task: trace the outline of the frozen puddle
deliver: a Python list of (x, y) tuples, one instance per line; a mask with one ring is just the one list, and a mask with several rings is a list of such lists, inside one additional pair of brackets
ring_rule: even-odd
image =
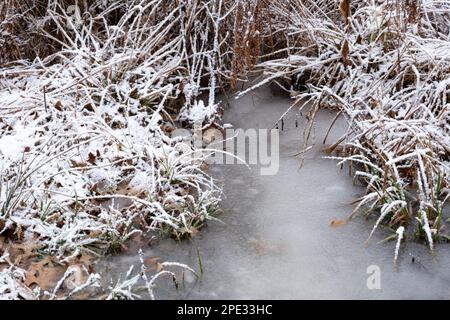
[[(280, 135), (280, 168), (278, 174), (271, 176), (261, 176), (258, 166), (253, 166), (251, 171), (242, 165), (221, 165), (211, 167), (211, 174), (223, 184), (226, 197), (222, 204), (223, 212), (219, 217), (225, 225), (213, 221), (192, 240), (179, 243), (169, 239), (151, 247), (143, 248), (145, 257), (159, 257), (163, 260), (185, 263), (198, 270), (197, 248), (201, 252), (205, 273), (198, 282), (186, 277), (185, 285), (175, 292), (169, 282), (162, 281), (155, 291), (158, 298), (183, 299), (317, 299), (450, 298), (450, 258), (447, 245), (437, 245), (437, 261), (433, 261), (425, 245), (413, 243), (403, 244), (399, 261), (399, 271), (394, 271), (393, 264), (394, 242), (376, 244), (388, 235), (380, 227), (367, 248), (364, 244), (373, 223), (357, 217), (347, 225), (335, 228), (330, 227), (331, 220), (346, 218), (352, 210), (351, 202), (360, 194), (361, 189), (353, 185), (347, 170), (339, 170), (334, 162), (323, 158), (321, 141), (334, 115), (324, 109), (319, 115), (315, 132), (316, 147), (308, 153), (303, 167), (299, 168), (299, 160), (292, 156), (301, 149), (303, 128), (303, 122), (299, 120), (299, 128), (295, 127), (295, 111), (285, 121), (284, 130)], [(292, 103), (287, 97), (273, 96), (269, 89), (265, 89), (234, 102), (226, 109), (224, 121), (233, 124), (235, 128), (270, 128)], [(120, 273), (125, 274), (131, 264), (139, 265), (139, 259), (134, 249), (127, 254), (109, 258), (99, 267), (114, 277)], [(381, 288), (372, 290), (367, 287), (368, 271), (369, 266), (378, 266), (380, 270)], [(339, 129), (334, 129), (330, 141), (339, 136)]]

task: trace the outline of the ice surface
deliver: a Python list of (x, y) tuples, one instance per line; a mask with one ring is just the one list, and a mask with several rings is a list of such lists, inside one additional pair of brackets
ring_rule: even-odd
[[(214, 166), (210, 169), (212, 174), (223, 183), (226, 196), (222, 206), (224, 213), (219, 217), (226, 225), (212, 222), (191, 241), (179, 243), (169, 239), (144, 250), (145, 257), (160, 257), (164, 260), (182, 262), (198, 269), (197, 247), (201, 254), (205, 272), (200, 282), (188, 284), (177, 292), (168, 288), (170, 284), (159, 286), (157, 294), (159, 298), (208, 299), (323, 299), (450, 298), (450, 276), (448, 270), (450, 259), (446, 245), (436, 247), (438, 260), (434, 262), (425, 244), (402, 243), (398, 260), (398, 272), (394, 268), (393, 262), (396, 245), (395, 241), (376, 244), (390, 234), (381, 228), (376, 231), (368, 247), (363, 244), (375, 222), (356, 218), (346, 225), (331, 229), (330, 224), (333, 219), (344, 219), (350, 214), (353, 208), (350, 204), (362, 191), (360, 187), (354, 185), (346, 170), (339, 170), (333, 161), (325, 159), (321, 151), (324, 134), (334, 116), (330, 111), (322, 110), (317, 118), (314, 148), (306, 154), (304, 166), (300, 168), (298, 159), (292, 156), (301, 149), (304, 121), (299, 120), (299, 128), (295, 124), (295, 111), (285, 119), (284, 130), (280, 136), (280, 172), (273, 176), (261, 176), (257, 167), (253, 166), (251, 171), (242, 165), (228, 165)], [(225, 111), (225, 122), (233, 124), (234, 128), (271, 128), (273, 124), (286, 110), (292, 101), (287, 98), (273, 95), (266, 87), (238, 100), (233, 99)], [(110, 258), (100, 266), (117, 274), (125, 274), (131, 263), (138, 264), (138, 255), (131, 249), (128, 254)], [(381, 290), (369, 290), (366, 284), (368, 279), (367, 268), (372, 265), (379, 266), (381, 273)], [(331, 133), (330, 142), (342, 133), (344, 126), (342, 120)]]

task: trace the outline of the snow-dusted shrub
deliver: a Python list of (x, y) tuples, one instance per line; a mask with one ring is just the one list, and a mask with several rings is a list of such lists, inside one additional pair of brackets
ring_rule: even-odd
[[(39, 9), (25, 10), (22, 2), (3, 14), (10, 18), (19, 15), (27, 27), (34, 26), (33, 35), (45, 36), (52, 45), (47, 55), (23, 56), (23, 60), (6, 62), (0, 70), (0, 125), (2, 132), (0, 139), (0, 164), (2, 175), (0, 225), (2, 234), (18, 240), (38, 240), (46, 251), (68, 261), (84, 250), (96, 253), (119, 249), (124, 242), (137, 233), (162, 230), (177, 237), (183, 237), (200, 228), (215, 210), (220, 199), (220, 191), (203, 171), (203, 161), (208, 154), (185, 154), (177, 148), (181, 138), (170, 138), (167, 129), (173, 127), (181, 108), (180, 119), (189, 123), (200, 120), (206, 125), (216, 119), (216, 90), (231, 77), (231, 54), (227, 48), (233, 36), (220, 32), (232, 19), (233, 4), (227, 1), (182, 1), (178, 3), (159, 0), (110, 1), (106, 7), (99, 1), (87, 1), (77, 17), (68, 7), (74, 3), (62, 1), (39, 1)], [(204, 102), (197, 97), (205, 91), (210, 97)]]

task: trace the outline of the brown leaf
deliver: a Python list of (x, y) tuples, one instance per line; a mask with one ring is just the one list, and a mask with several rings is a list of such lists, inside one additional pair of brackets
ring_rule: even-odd
[(164, 124), (162, 127), (163, 131), (169, 134), (170, 134), (177, 129), (172, 125), (170, 124)]
[(347, 224), (347, 220), (335, 219), (331, 221), (330, 225), (332, 228), (336, 228)]
[(192, 227), (190, 231), (190, 236), (193, 237), (197, 236), (199, 232), (199, 229), (195, 228)]
[(33, 258), (37, 255), (36, 253), (36, 249), (38, 249), (38, 245), (29, 243), (24, 243), (20, 244), (13, 244), (11, 247), (11, 254), (14, 258), (14, 263), (15, 265), (19, 265), (20, 263), (25, 262), (31, 258)]
[(359, 34), (356, 40), (357, 45), (358, 44), (362, 44), (363, 40), (362, 36)]
[(57, 111), (61, 111), (63, 110), (63, 106), (61, 101), (58, 100), (55, 105), (55, 109), (59, 110)]
[(54, 223), (61, 219), (61, 213), (59, 212), (57, 212), (47, 217), (45, 220), (47, 223)]
[(90, 103), (86, 104), (85, 106), (83, 106), (82, 110), (87, 110), (85, 111), (93, 112), (95, 111), (93, 105)]
[(344, 148), (342, 145), (335, 144), (328, 146), (321, 150), (327, 154), (331, 154), (336, 153), (337, 155), (341, 155), (344, 154)]
[(161, 263), (157, 262), (156, 265), (156, 272), (159, 272), (163, 270), (163, 265)]
[(152, 269), (157, 270), (158, 272), (162, 270), (162, 265), (161, 267), (160, 262), (161, 258), (157, 256), (153, 257), (152, 257), (145, 259), (144, 260), (144, 264)]
[(209, 164), (205, 162), (202, 162), (200, 166), (200, 169), (204, 171), (207, 171), (209, 168)]
[(93, 165), (95, 165), (96, 161), (96, 156), (92, 153), (90, 152), (88, 155), (88, 162), (92, 164)]
[(82, 168), (87, 167), (87, 164), (83, 162), (78, 162), (75, 160), (70, 159), (69, 161), (71, 165), (71, 167), (76, 168)]
[(83, 252), (81, 255), (80, 259), (79, 257), (79, 262), (87, 268), (90, 273), (93, 273), (94, 271), (93, 265), (95, 260), (95, 257)]
[(33, 284), (37, 284), (41, 288), (45, 290), (51, 290), (56, 284), (59, 279), (63, 276), (65, 271), (63, 267), (58, 265), (54, 265), (50, 256), (40, 261), (32, 263), (30, 267), (27, 271), (27, 276), (24, 284), (28, 287)]
[(262, 256), (271, 254), (269, 255), (277, 254), (283, 252), (286, 248), (284, 243), (278, 243), (271, 241), (263, 239), (250, 239), (249, 241), (250, 243), (253, 247), (257, 254)]
[(72, 270), (74, 270), (72, 274), (64, 280), (64, 286), (69, 290), (73, 290), (78, 287), (79, 287), (84, 284), (87, 280), (88, 276), (87, 274), (80, 265), (72, 265), (71, 268), (75, 268)]

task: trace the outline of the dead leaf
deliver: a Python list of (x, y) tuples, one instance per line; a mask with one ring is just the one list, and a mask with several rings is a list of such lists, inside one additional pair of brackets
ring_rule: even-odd
[(58, 100), (55, 105), (55, 109), (59, 110), (57, 111), (61, 111), (63, 110), (63, 106), (61, 101), (59, 100)]
[(332, 154), (334, 153), (339, 156), (344, 154), (344, 147), (341, 145), (336, 144), (328, 146), (321, 150), (327, 154)]
[(87, 164), (83, 162), (78, 162), (74, 160), (70, 159), (69, 161), (71, 165), (72, 168), (82, 168), (87, 167)]
[(83, 252), (81, 255), (80, 259), (79, 257), (79, 262), (87, 268), (90, 273), (93, 273), (94, 269), (93, 266), (95, 259), (95, 257)]
[(193, 237), (197, 236), (199, 232), (199, 229), (198, 228), (194, 228), (192, 227), (190, 231), (190, 236)]
[(347, 224), (347, 220), (335, 219), (331, 221), (330, 225), (332, 228), (336, 228)]
[(91, 103), (87, 103), (89, 104), (84, 105), (82, 109), (83, 110), (90, 111), (88, 112), (93, 112), (95, 111), (93, 105)]
[(269, 241), (264, 239), (251, 239), (249, 240), (250, 244), (254, 247), (254, 249), (257, 253), (257, 254), (262, 256), (272, 254), (270, 255), (281, 253), (285, 251), (286, 247), (284, 243), (274, 243), (273, 241)]
[(65, 272), (65, 268), (59, 265), (55, 265), (52, 260), (50, 256), (40, 261), (32, 263), (30, 267), (27, 271), (27, 277), (26, 275), (25, 285), (28, 287), (33, 284), (37, 284), (41, 288), (45, 290), (51, 290), (55, 286), (59, 279), (63, 276)]
[(96, 157), (91, 151), (88, 155), (88, 162), (92, 164), (93, 165), (95, 165), (96, 161)]
[(47, 223), (54, 223), (58, 221), (59, 219), (60, 221), (61, 213), (59, 212), (57, 212), (47, 217), (45, 220)]
[(73, 265), (69, 268), (73, 268), (73, 273), (64, 280), (64, 286), (69, 290), (73, 290), (78, 287), (79, 287), (85, 283), (87, 282), (88, 276), (83, 270), (83, 268), (78, 265)]
[(156, 272), (159, 272), (163, 270), (164, 269), (162, 264), (158, 262), (156, 264)]
[(209, 164), (205, 162), (202, 162), (200, 168), (201, 170), (206, 171), (209, 169)]
[(15, 244), (11, 245), (11, 256), (14, 257), (14, 263), (15, 265), (19, 265), (19, 264), (27, 261), (31, 258), (37, 257), (36, 256), (36, 250), (39, 246), (37, 244), (27, 243), (23, 243), (21, 244)]
[(144, 264), (152, 269), (159, 271), (162, 270), (162, 265), (161, 267), (160, 262), (161, 258), (157, 256), (153, 257), (152, 257), (145, 259), (144, 260)]
[(363, 39), (361, 35), (359, 34), (356, 40), (357, 45), (358, 44), (362, 44)]
[(105, 193), (108, 186), (107, 180), (103, 179), (94, 184), (90, 189), (90, 191), (97, 194), (101, 194)]
[(166, 124), (162, 126), (163, 131), (169, 134), (170, 134), (177, 129), (172, 125), (170, 124)]

